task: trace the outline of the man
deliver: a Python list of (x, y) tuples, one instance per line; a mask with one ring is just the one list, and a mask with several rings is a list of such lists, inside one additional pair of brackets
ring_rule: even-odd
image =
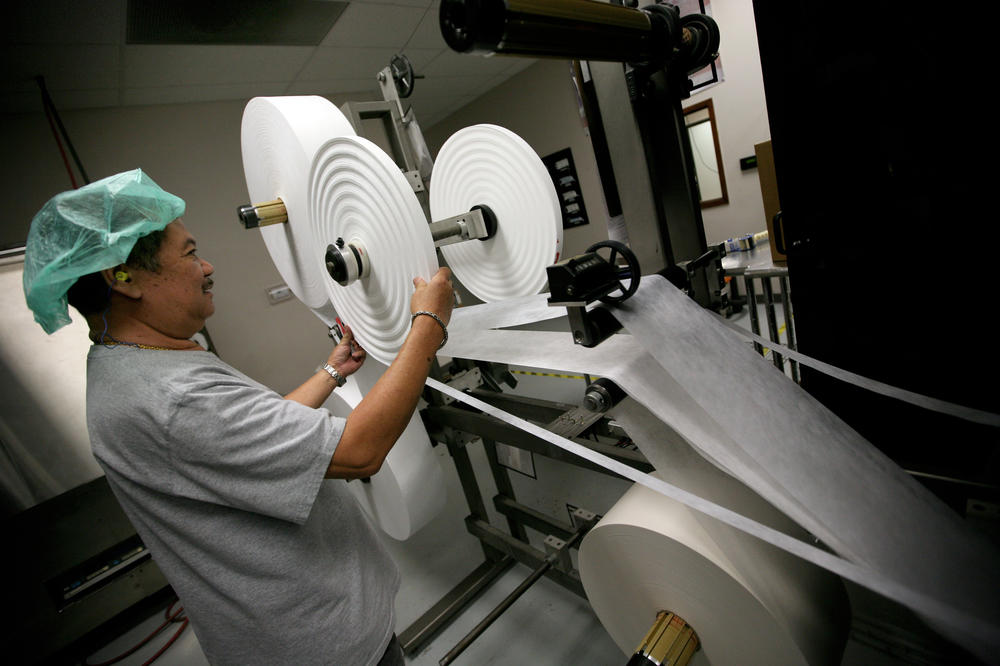
[(51, 333), (65, 317), (66, 299), (86, 316), (94, 343), (88, 357), (87, 421), (93, 450), (122, 506), (180, 598), (209, 660), (214, 664), (402, 664), (402, 655), (394, 636), (393, 602), (398, 586), (398, 571), (345, 484), (324, 479), (353, 479), (375, 475), (414, 410), (435, 353), (444, 338), (454, 299), (448, 271), (442, 268), (429, 282), (414, 279), (411, 331), (394, 362), (346, 420), (334, 417), (320, 407), (338, 385), (361, 366), (365, 357), (349, 328), (322, 368), (284, 398), (252, 380), (191, 341), (214, 311), (212, 265), (197, 254), (196, 241), (179, 219), (185, 206), (137, 169), (53, 198), (34, 219), (26, 248), (25, 293), (38, 321)]

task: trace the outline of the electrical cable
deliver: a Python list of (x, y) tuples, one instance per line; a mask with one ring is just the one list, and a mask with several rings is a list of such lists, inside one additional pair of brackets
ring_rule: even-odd
[(169, 615), (170, 610), (177, 600), (169, 605), (165, 612), (165, 617), (167, 617), (169, 622), (179, 622), (180, 625), (173, 635), (151, 658), (144, 662), (142, 666), (148, 666), (154, 662), (175, 642), (188, 626), (190, 620), (185, 616), (178, 618), (183, 611), (183, 607), (179, 608), (173, 617)]
[(178, 600), (176, 599), (164, 610), (165, 621), (142, 640), (124, 652), (111, 659), (97, 663), (90, 663), (85, 659), (82, 666), (108, 666), (119, 662), (134, 653), (145, 645), (166, 628), (170, 624), (179, 622), (181, 626), (177, 629), (172, 637), (149, 659), (143, 662), (142, 666), (148, 666), (161, 656), (176, 640), (189, 624), (189, 618), (180, 616), (184, 610), (183, 606), (179, 607), (172, 615), (171, 610)]
[(89, 184), (90, 180), (74, 147), (71, 141), (52, 100), (47, 90), (43, 76), (40, 75), (35, 77), (41, 91), (43, 103), (47, 111), (51, 113), (70, 152), (85, 184)]
[(48, 105), (43, 104), (46, 116), (64, 164), (70, 179), (73, 189), (77, 189), (78, 187), (71, 165), (70, 165), (64, 148), (56, 127)]

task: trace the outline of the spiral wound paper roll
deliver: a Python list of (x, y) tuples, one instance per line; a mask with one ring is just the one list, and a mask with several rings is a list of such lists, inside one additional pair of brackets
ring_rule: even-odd
[(312, 258), (317, 246), (308, 233), (308, 172), (314, 153), (325, 141), (338, 136), (356, 134), (349, 122), (331, 102), (319, 96), (261, 97), (252, 99), (245, 108), (242, 121), (241, 136), (243, 163), (250, 200), (255, 203), (281, 198), (288, 212), (290, 223), (261, 227), (260, 231), (271, 257), (283, 279), (298, 299), (311, 309), (330, 327), (336, 316), (323, 283), (329, 278), (318, 271)]
[[(414, 413), (404, 431), (388, 455), (380, 471), (368, 480), (351, 481), (348, 485), (369, 517), (388, 535), (398, 540), (406, 540), (441, 512), (446, 500), (444, 478), (436, 457), (432, 453), (431, 444), (418, 414)], [(348, 378), (347, 384), (334, 392), (324, 406), (333, 414), (346, 418), (387, 368), (370, 359), (358, 372)]]
[(487, 205), (497, 217), (498, 227), (494, 238), (445, 246), (440, 249), (454, 274), (470, 292), (487, 303), (537, 293), (546, 283), (546, 267), (556, 262), (560, 254), (563, 234), (561, 213), (556, 192), (544, 164), (531, 147), (517, 135), (501, 127), (483, 124), (465, 128), (450, 136), (441, 148), (436, 158), (430, 190), (431, 215), (436, 220), (468, 212), (476, 205)]
[(429, 280), (438, 267), (432, 238), (424, 214), (410, 186), (398, 167), (378, 146), (360, 137), (341, 137), (324, 143), (316, 152), (308, 178), (309, 230), (317, 245), (313, 252), (314, 271), (325, 272), (323, 253), (319, 250), (341, 238), (346, 243), (359, 243), (367, 253), (371, 264), (371, 275), (345, 287), (328, 278), (324, 281), (326, 291), (338, 314), (352, 327), (360, 343), (370, 355), (387, 365), (392, 362), (410, 330), (409, 301), (413, 291), (413, 278), (418, 276)]

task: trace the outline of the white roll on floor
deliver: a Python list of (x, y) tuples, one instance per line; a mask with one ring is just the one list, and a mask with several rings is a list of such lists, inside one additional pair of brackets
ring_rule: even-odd
[(457, 243), (442, 247), (441, 251), (456, 277), (477, 297), (486, 303), (538, 293), (547, 281), (546, 267), (556, 262), (560, 255), (563, 236), (561, 211), (555, 190), (544, 164), (531, 147), (516, 134), (499, 126), (483, 124), (465, 128), (452, 135), (441, 148), (435, 161), (430, 190), (431, 217), (436, 221), (468, 212), (476, 205), (486, 205), (494, 212), (498, 223), (496, 235), (488, 240)]
[(438, 267), (434, 245), (426, 219), (412, 188), (396, 164), (375, 144), (363, 138), (345, 136), (328, 141), (316, 151), (308, 178), (309, 219), (315, 246), (310, 254), (316, 270), (325, 273), (325, 248), (340, 238), (346, 243), (361, 242), (371, 262), (371, 274), (345, 287), (325, 275), (324, 288), (341, 319), (351, 327), (363, 348), (374, 358), (388, 366), (394, 359), (410, 328), (409, 301), (414, 289), (412, 279), (417, 276), (429, 280)]
[[(757, 596), (740, 571), (732, 566), (690, 509), (643, 486), (635, 484), (584, 539), (579, 552), (579, 568), (587, 596), (602, 624), (627, 656), (633, 653), (661, 610), (673, 611), (687, 622), (699, 637), (701, 648), (691, 663), (783, 665), (818, 663), (839, 664), (839, 651), (823, 661), (809, 662), (792, 629), (783, 623)], [(810, 580), (803, 580), (801, 588), (789, 580), (787, 604), (810, 608), (822, 604), (823, 600), (811, 595)], [(777, 563), (766, 560), (758, 562), (759, 571), (772, 570)]]
[[(839, 577), (638, 484), (624, 496), (585, 539), (581, 548), (581, 578), (596, 612), (624, 651), (635, 651), (632, 635), (644, 636), (658, 610), (669, 610), (683, 617), (699, 636), (704, 654), (713, 663), (839, 665), (850, 624), (849, 602)], [(656, 448), (669, 464), (659, 468), (654, 476), (800, 540), (809, 541), (808, 533), (738, 480), (724, 473), (692, 449), (685, 440), (634, 399), (627, 399), (613, 409), (613, 417), (644, 452)], [(617, 552), (614, 558), (595, 557), (594, 549)], [(637, 597), (632, 587), (642, 590)]]
[(242, 156), (250, 203), (261, 203), (279, 198), (284, 202), (289, 218), (288, 223), (261, 227), (260, 231), (270, 255), (283, 279), (297, 297), (330, 327), (336, 317), (323, 284), (324, 277), (310, 257), (315, 245), (308, 231), (308, 172), (314, 153), (326, 141), (334, 137), (356, 134), (348, 120), (330, 101), (318, 96), (290, 96), (286, 97), (258, 97), (251, 100), (244, 110), (241, 131)]
[[(388, 455), (380, 471), (367, 481), (354, 480), (349, 482), (349, 487), (371, 520), (385, 533), (397, 540), (405, 540), (429, 523), (443, 509), (446, 499), (446, 490), (443, 475), (419, 415), (414, 413), (404, 431)], [(346, 418), (387, 368), (370, 359), (358, 372), (348, 378), (347, 384), (334, 392), (324, 406), (333, 414)]]

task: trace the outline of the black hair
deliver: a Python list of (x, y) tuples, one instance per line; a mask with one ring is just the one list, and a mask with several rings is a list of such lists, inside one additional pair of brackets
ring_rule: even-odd
[[(70, 288), (67, 293), (68, 302), (84, 316), (100, 314), (107, 308), (110, 298), (110, 291), (100, 272), (82, 275)], [(165, 230), (158, 230), (139, 238), (125, 262), (125, 266), (156, 272), (161, 269), (157, 256), (165, 234)]]

